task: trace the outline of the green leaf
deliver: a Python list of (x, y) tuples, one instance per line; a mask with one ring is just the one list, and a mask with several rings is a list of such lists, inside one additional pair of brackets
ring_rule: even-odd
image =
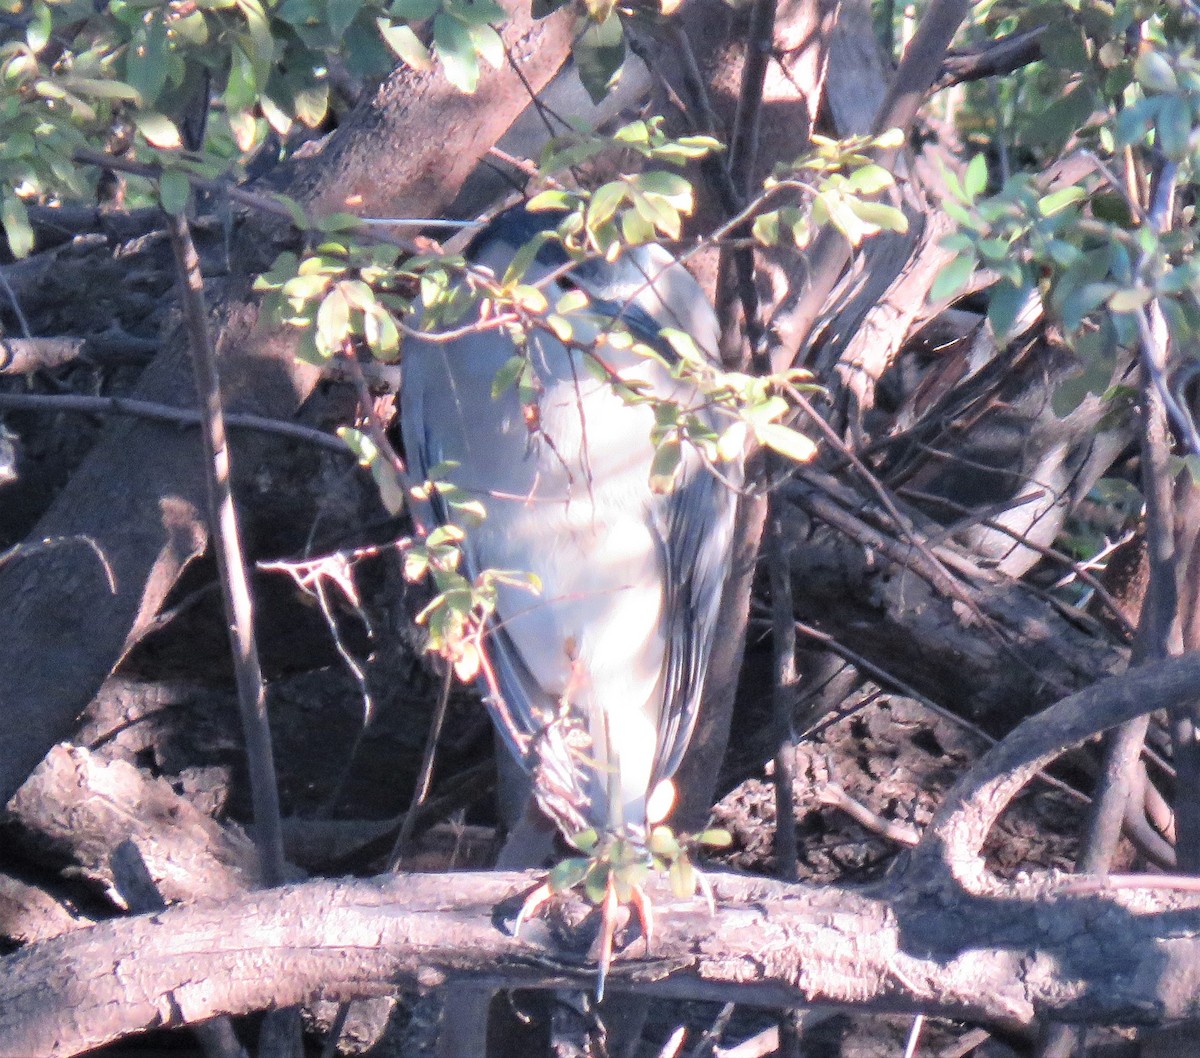
[(552, 868), (547, 879), (547, 883), (553, 892), (558, 893), (568, 891), (585, 879), (591, 866), (591, 861), (585, 858), (573, 857), (561, 861)]
[(581, 852), (590, 854), (596, 847), (599, 841), (599, 833), (593, 828), (588, 828), (567, 837), (567, 841), (575, 848)]
[(649, 837), (647, 846), (651, 853), (673, 859), (680, 854), (681, 847), (671, 828), (667, 826), (660, 825), (653, 828)]
[(429, 51), (411, 28), (405, 25), (394, 25), (387, 18), (379, 17), (376, 21), (384, 41), (394, 54), (409, 66), (418, 71), (426, 71), (431, 67), (432, 61)]
[(504, 22), (508, 19), (508, 15), (504, 8), (494, 0), (455, 0), (452, 9), (455, 15), (469, 24), (478, 26), (499, 24)]
[(988, 179), (988, 171), (986, 157), (982, 154), (977, 154), (969, 164), (963, 178), (963, 190), (967, 199), (972, 202), (986, 190)]
[(526, 210), (533, 212), (546, 210), (573, 209), (580, 203), (578, 197), (572, 193), (561, 189), (549, 189), (536, 195), (525, 203)]
[(1030, 118), (1023, 131), (1022, 140), (1029, 145), (1045, 147), (1049, 151), (1058, 151), (1091, 116), (1096, 107), (1097, 97), (1094, 86), (1089, 81), (1083, 81), (1063, 97), (1055, 101), (1039, 114)]
[(1134, 76), (1141, 85), (1149, 91), (1166, 94), (1178, 92), (1178, 84), (1175, 73), (1169, 60), (1161, 53), (1150, 46), (1140, 54), (1134, 65)]
[(57, 83), (65, 90), (83, 96), (136, 102), (140, 101), (140, 93), (136, 88), (121, 81), (79, 77), (67, 75), (60, 78)]
[(169, 45), (164, 8), (148, 12), (145, 19), (132, 36), (125, 50), (126, 80), (138, 93), (143, 104), (149, 106), (154, 104), (167, 81), (169, 58)]
[(776, 452), (797, 463), (807, 463), (815, 456), (817, 448), (814, 442), (804, 434), (778, 423), (755, 423), (753, 427), (755, 435), (760, 442)]
[(1115, 224), (1119, 228), (1133, 228), (1133, 211), (1129, 209), (1129, 204), (1124, 196), (1114, 191), (1102, 191), (1092, 195), (1091, 207), (1093, 215), (1100, 221), (1107, 221), (1111, 224)]
[(694, 895), (696, 890), (696, 877), (695, 868), (684, 855), (675, 860), (669, 871), (669, 878), (673, 894), (679, 899), (688, 899)]
[(165, 212), (172, 215), (182, 215), (186, 209), (191, 191), (190, 183), (186, 175), (178, 170), (166, 170), (159, 179), (159, 196), (161, 205)]
[(1153, 296), (1152, 292), (1143, 288), (1134, 288), (1117, 289), (1108, 299), (1108, 306), (1111, 311), (1119, 313), (1128, 313), (1137, 312), (1147, 304)]
[(577, 288), (565, 292), (554, 307), (559, 314), (570, 314), (586, 308), (589, 303), (589, 296), (582, 290)]
[(682, 455), (680, 442), (675, 438), (659, 445), (655, 451), (650, 470), (649, 483), (652, 491), (657, 494), (664, 494), (671, 491), (680, 468)]
[(478, 85), (479, 67), (475, 46), (467, 27), (454, 17), (442, 12), (434, 17), (434, 46), (448, 81), (466, 95), (473, 94)]
[(963, 254), (951, 260), (941, 271), (931, 287), (929, 296), (931, 301), (938, 301), (956, 294), (970, 281), (975, 269), (976, 261), (973, 255)]
[(1081, 187), (1072, 185), (1051, 193), (1039, 199), (1037, 204), (1039, 212), (1045, 217), (1049, 217), (1059, 212), (1068, 206), (1086, 197), (1087, 192)]
[(266, 85), (269, 78), (274, 57), (275, 41), (267, 14), (260, 0), (236, 0), (236, 5), (245, 18), (248, 31), (248, 41), (240, 42), (251, 62), (256, 88), (261, 91)]
[(607, 863), (600, 862), (592, 864), (585, 877), (585, 893), (588, 899), (594, 904), (600, 904), (605, 897), (610, 875), (610, 868)]
[(381, 307), (364, 314), (364, 336), (373, 355), (377, 359), (386, 363), (394, 362), (398, 359), (400, 342), (399, 330), (391, 314)]
[(866, 195), (876, 194), (894, 185), (894, 180), (890, 172), (878, 164), (872, 163), (857, 169), (848, 176), (847, 183), (849, 188), (856, 193)]
[(780, 212), (776, 210), (758, 215), (752, 225), (752, 235), (756, 241), (768, 246), (774, 246), (779, 242), (780, 234)]
[(326, 0), (325, 7), (326, 17), (331, 35), (335, 38), (341, 38), (356, 17), (363, 4), (363, 0)]
[(663, 198), (670, 202), (675, 208), (684, 212), (690, 212), (693, 206), (694, 194), (691, 183), (681, 175), (663, 170), (651, 170), (634, 177), (634, 184), (643, 192)]
[(588, 203), (587, 216), (588, 227), (593, 230), (610, 219), (629, 194), (629, 185), (622, 181), (613, 181), (602, 185), (593, 192)]
[(624, 62), (626, 49), (623, 26), (618, 15), (614, 11), (602, 22), (598, 23), (586, 20), (582, 32), (577, 35), (572, 50), (580, 80), (594, 103), (598, 103), (605, 98), (618, 79), (619, 72)]
[(1021, 286), (1005, 281), (1001, 281), (992, 287), (989, 298), (988, 313), (988, 320), (998, 345), (1002, 345), (1006, 340), (1020, 312), (1033, 293), (1032, 286)]
[(653, 241), (656, 235), (654, 226), (635, 210), (628, 210), (621, 217), (621, 227), (622, 235), (627, 243), (631, 245), (636, 245)]
[(338, 351), (348, 335), (349, 329), (349, 306), (343, 293), (339, 287), (334, 287), (323, 300), (318, 311), (316, 320), (318, 339), (318, 348), (329, 353)]
[(1178, 96), (1170, 96), (1163, 98), (1155, 120), (1155, 126), (1157, 134), (1156, 145), (1167, 158), (1177, 161), (1184, 159), (1189, 152), (1189, 142), (1193, 129), (1192, 109), (1190, 103)]
[(665, 340), (681, 359), (694, 364), (703, 364), (708, 362), (708, 358), (702, 351), (691, 334), (676, 328), (668, 327), (660, 330), (660, 336)]
[(641, 217), (656, 229), (672, 239), (680, 239), (682, 221), (679, 213), (668, 201), (657, 196), (645, 195), (633, 189), (631, 193), (633, 207)]
[(394, 0), (388, 10), (392, 18), (412, 22), (419, 22), (430, 18), (443, 7), (441, 0)]
[(32, 52), (36, 54), (42, 50), (48, 42), (53, 30), (53, 19), (49, 5), (45, 3), (35, 4), (33, 14), (26, 28), (26, 42)]
[(557, 314), (547, 314), (544, 319), (545, 324), (560, 342), (567, 343), (571, 342), (574, 337), (574, 327), (571, 321)]
[(501, 396), (505, 391), (514, 386), (527, 367), (527, 361), (524, 356), (514, 355), (507, 360), (497, 371), (491, 387), (491, 396), (493, 400)]
[(32, 252), (35, 242), (33, 230), (29, 222), (27, 209), (23, 201), (16, 195), (11, 192), (5, 192), (0, 207), (0, 221), (2, 221), (10, 252), (16, 258), (23, 258)]
[(881, 230), (903, 233), (908, 231), (908, 218), (899, 208), (881, 203), (852, 198), (847, 198), (846, 203), (853, 213), (861, 220)]
[(733, 841), (732, 835), (727, 830), (720, 828), (713, 828), (702, 831), (696, 837), (696, 841), (702, 845), (714, 848), (727, 848), (731, 846)]
[(494, 69), (498, 69), (504, 62), (504, 45), (502, 39), (496, 30), (489, 24), (470, 25), (469, 32), (478, 56), (485, 62)]

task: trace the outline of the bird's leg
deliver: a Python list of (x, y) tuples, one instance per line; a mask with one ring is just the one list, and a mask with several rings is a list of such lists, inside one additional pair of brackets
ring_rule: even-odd
[(723, 830), (711, 829), (696, 835), (676, 835), (668, 826), (654, 825), (647, 838), (627, 832), (600, 834), (590, 829), (574, 835), (570, 841), (582, 855), (563, 860), (553, 868), (546, 882), (535, 888), (525, 900), (515, 924), (514, 935), (518, 935), (522, 925), (556, 895), (581, 886), (588, 900), (600, 910), (600, 928), (594, 947), (598, 966), (597, 999), (602, 1000), (612, 962), (621, 906), (626, 905), (637, 918), (644, 936), (647, 956), (652, 946), (654, 929), (654, 907), (644, 883), (653, 870), (667, 874), (676, 897), (686, 900), (699, 892), (712, 910), (713, 898), (711, 886), (692, 861), (699, 847), (726, 847), (732, 839)]
[(525, 922), (532, 917), (555, 895), (556, 891), (548, 881), (535, 888), (525, 900), (518, 914), (514, 925), (513, 934), (514, 938), (519, 937), (521, 929)]

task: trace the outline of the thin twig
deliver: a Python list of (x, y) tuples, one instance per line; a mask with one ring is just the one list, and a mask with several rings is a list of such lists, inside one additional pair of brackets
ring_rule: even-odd
[[(254, 630), (253, 604), (231, 486), (231, 468), (219, 378), (209, 331), (200, 264), (185, 215), (168, 214), (168, 227), (180, 280), (182, 307), (197, 394), (204, 413), (201, 425), (207, 457), (204, 461), (209, 521), (227, 621), (249, 771), (255, 828), (255, 842), (261, 861), (262, 881), (270, 888), (285, 881), (285, 861), (280, 807), (263, 679)], [(299, 1053), (301, 1028), (297, 1010), (278, 1010), (264, 1021), (260, 1039), (260, 1055)]]
[(33, 338), (29, 323), (23, 311), (18, 298), (3, 270), (0, 268), (0, 282), (6, 293), (23, 336), (27, 340)]
[(185, 216), (168, 214), (168, 225), (182, 288), (182, 305), (198, 398), (204, 411), (201, 425), (207, 458), (205, 464), (210, 525), (227, 619), (250, 773), (256, 841), (262, 860), (263, 880), (268, 887), (283, 883), (286, 874), (277, 784), (266, 709), (265, 690), (253, 627), (253, 606), (231, 486), (230, 461), (220, 384), (210, 338), (199, 261)]
[[(276, 198), (240, 187), (227, 180), (207, 178), (185, 170), (172, 170), (182, 172), (192, 186), (217, 196), (221, 196), (262, 213), (295, 224), (295, 210)], [(154, 180), (160, 179), (166, 169), (162, 166), (131, 161), (87, 148), (76, 148), (73, 159), (80, 164), (97, 166)], [(404, 239), (391, 235), (381, 227), (362, 223), (357, 226), (357, 235), (382, 243), (393, 245), (410, 253), (420, 252), (411, 239)], [(395, 226), (395, 222), (389, 222), (388, 226)]]
[(711, 1025), (701, 1036), (689, 1054), (688, 1058), (710, 1058), (715, 1048), (720, 1042), (736, 1008), (736, 1004), (729, 1002), (724, 1005)]
[(448, 661), (443, 661), (443, 679), (436, 708), (426, 740), (421, 766), (409, 808), (405, 815), (389, 858), (388, 870), (397, 871), (402, 867), (404, 859), (408, 856), (412, 837), (416, 823), (426, 802), (431, 784), (437, 747), (439, 743), (447, 711), (452, 682), (453, 669)]
[(915, 847), (920, 841), (920, 831), (915, 827), (886, 819), (851, 796), (840, 784), (828, 783), (822, 785), (817, 792), (817, 799), (821, 804), (838, 809), (853, 819), (870, 832), (878, 835), (894, 843), (909, 847)]
[[(185, 426), (204, 425), (204, 414), (196, 410), (129, 398), (63, 394), (0, 393), (0, 408), (41, 412), (66, 411), (99, 415), (115, 414), (127, 415)], [(337, 436), (299, 424), (246, 413), (227, 413), (224, 420), (227, 427), (260, 431), (303, 441), (345, 455), (353, 454), (348, 446)]]

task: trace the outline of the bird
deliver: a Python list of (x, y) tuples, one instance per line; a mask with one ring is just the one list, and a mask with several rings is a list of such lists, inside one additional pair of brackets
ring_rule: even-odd
[[(568, 838), (585, 830), (645, 843), (654, 799), (668, 789), (695, 727), (723, 591), (731, 570), (741, 466), (737, 458), (724, 462), (684, 441), (670, 486), (654, 481), (656, 401), (671, 401), (717, 434), (739, 427), (678, 365), (680, 358), (663, 331), (685, 331), (711, 365), (717, 366), (718, 322), (700, 285), (666, 249), (653, 243), (626, 248), (615, 259), (569, 252), (558, 232), (562, 211), (532, 211), (521, 205), (503, 211), (472, 239), (464, 255), (473, 274), (502, 276), (521, 251), (529, 263), (522, 282), (542, 289), (551, 312), (561, 301), (569, 328), (483, 326), (478, 309), (444, 338), (434, 334), (406, 338), (402, 354), (401, 431), (410, 477), (424, 481), (432, 473), (483, 504), (487, 516), (467, 530), (462, 545), (463, 573), (473, 580), (488, 568), (534, 574), (538, 591), (502, 578), (483, 644), (492, 679), (481, 681), (483, 696), (509, 754), (529, 778), (539, 810)], [(427, 490), (418, 519), (445, 525), (454, 515), (435, 488)], [(526, 387), (496, 383), (517, 356), (524, 358)], [(621, 330), (635, 342), (612, 337)]]

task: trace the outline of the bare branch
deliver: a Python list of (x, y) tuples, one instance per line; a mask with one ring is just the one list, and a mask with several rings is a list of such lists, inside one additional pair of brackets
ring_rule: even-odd
[[(0, 408), (44, 412), (73, 411), (88, 414), (109, 414), (128, 415), (186, 426), (200, 426), (202, 419), (201, 414), (195, 410), (129, 398), (62, 394), (0, 393)], [(228, 426), (293, 438), (347, 455), (352, 454), (347, 445), (337, 436), (297, 423), (244, 413), (228, 413), (225, 418)]]

